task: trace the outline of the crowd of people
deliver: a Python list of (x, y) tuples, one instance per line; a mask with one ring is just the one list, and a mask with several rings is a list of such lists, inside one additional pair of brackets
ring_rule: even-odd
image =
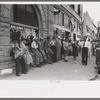
[[(16, 75), (19, 76), (22, 74), (20, 73), (27, 74), (29, 65), (30, 66), (34, 66), (35, 65), (40, 68), (42, 66), (45, 64), (52, 64), (57, 62), (61, 60), (65, 60), (63, 61), (68, 62), (69, 58), (69, 56), (73, 56), (73, 60), (76, 65), (77, 63), (77, 59), (76, 59), (79, 53), (80, 52), (81, 52), (82, 58), (82, 64), (86, 66), (88, 63), (88, 59), (92, 58), (91, 57), (91, 52), (93, 56), (96, 55), (97, 51), (95, 54), (95, 52), (97, 45), (99, 46), (95, 40), (91, 41), (86, 37), (84, 37), (84, 41), (79, 41), (75, 40), (73, 41), (63, 38), (59, 37), (61, 36), (55, 37), (53, 36), (52, 38), (49, 36), (48, 35), (46, 39), (40, 38), (39, 40), (37, 37), (31, 36), (30, 39), (29, 47), (30, 45), (30, 50), (27, 49), (25, 40), (21, 34), (17, 32), (17, 36), (14, 32), (15, 36), (11, 36), (11, 40), (12, 46), (11, 52), (10, 52), (12, 57), (14, 58), (16, 65)], [(96, 59), (96, 64), (99, 65), (97, 60)], [(99, 54), (98, 58), (100, 56)]]

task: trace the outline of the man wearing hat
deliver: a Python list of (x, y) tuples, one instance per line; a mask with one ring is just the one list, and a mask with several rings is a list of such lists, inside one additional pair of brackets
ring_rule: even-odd
[(40, 62), (41, 64), (40, 57), (38, 50), (38, 45), (36, 41), (37, 41), (35, 36), (34, 38), (33, 36), (33, 42), (31, 43), (32, 53), (36, 54), (35, 55), (35, 62), (37, 67), (40, 67)]

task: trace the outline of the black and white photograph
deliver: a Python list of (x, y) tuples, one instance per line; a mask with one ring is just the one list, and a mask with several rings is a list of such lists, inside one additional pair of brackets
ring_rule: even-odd
[(1, 7), (0, 16), (0, 75), (2, 80), (99, 80), (100, 68), (100, 57), (99, 42), (100, 34), (99, 36), (100, 30), (100, 15), (95, 11), (99, 10), (100, 6), (98, 3), (98, 5), (86, 4), (31, 4), (11, 4), (9, 5), (5, 4), (1, 4), (0, 7)]
[[(97, 90), (96, 89), (99, 84), (100, 78), (100, 11), (99, 13), (100, 7), (100, 2), (68, 2), (40, 3), (12, 3), (0, 3), (0, 85), (0, 93), (2, 94), (0, 97), (8, 97), (12, 95), (12, 97), (27, 97), (85, 97), (100, 97), (99, 92), (94, 95)], [(83, 90), (88, 89), (88, 87), (92, 88), (94, 85), (94, 91), (88, 92), (91, 94), (87, 95), (88, 91), (80, 91), (80, 86)], [(36, 87), (43, 91), (40, 92)], [(69, 83), (73, 80), (72, 84)], [(87, 81), (89, 86), (86, 85)], [(7, 92), (3, 91), (7, 89)], [(2, 85), (7, 83), (7, 85)], [(75, 83), (77, 80), (77, 84)]]

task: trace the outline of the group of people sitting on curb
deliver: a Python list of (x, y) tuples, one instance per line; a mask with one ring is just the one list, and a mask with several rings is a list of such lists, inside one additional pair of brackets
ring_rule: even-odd
[(80, 42), (76, 40), (72, 41), (64, 38), (62, 38), (59, 36), (55, 37), (54, 35), (52, 38), (49, 36), (48, 35), (46, 39), (40, 38), (40, 39), (34, 36), (30, 36), (30, 38), (28, 37), (29, 42), (28, 45), (29, 48), (27, 48), (27, 45), (26, 40), (20, 32), (18, 30), (16, 33), (14, 30), (12, 35), (11, 33), (11, 40), (12, 48), (10, 54), (14, 58), (16, 66), (15, 65), (16, 71), (16, 75), (19, 76), (22, 74), (20, 73), (27, 74), (28, 70), (28, 66), (34, 66), (34, 65), (38, 67), (39, 69), (42, 65), (47, 64), (52, 64), (58, 62), (60, 60), (64, 59), (65, 62), (69, 62), (68, 61), (69, 56), (73, 56), (74, 62), (76, 65), (77, 63), (76, 57), (78, 56), (78, 52), (81, 51), (82, 51), (82, 63), (83, 65), (87, 65), (88, 52), (90, 47), (90, 42), (86, 40), (88, 39), (85, 37), (83, 42), (82, 43), (78, 43)]
[[(61, 39), (61, 37), (54, 37), (53, 35), (52, 40), (49, 35), (45, 40), (41, 38), (39, 39), (33, 36), (30, 37), (29, 49), (27, 49), (26, 42), (26, 41), (20, 33), (19, 31), (13, 33), (14, 35), (11, 34), (11, 40), (12, 48), (10, 52), (10, 55), (14, 58), (16, 66), (15, 65), (16, 71), (16, 75), (19, 76), (22, 74), (20, 73), (27, 74), (28, 70), (28, 66), (32, 66), (37, 65), (35, 66), (40, 67), (45, 64), (52, 64), (62, 59), (63, 57), (64, 59), (64, 61), (68, 62), (68, 57), (71, 49), (72, 49), (70, 44), (71, 42), (70, 40), (70, 42), (66, 39)], [(77, 47), (78, 45), (76, 41), (74, 44), (73, 42), (73, 49), (74, 47), (73, 51), (74, 59), (76, 62), (76, 57), (78, 53), (78, 47)]]

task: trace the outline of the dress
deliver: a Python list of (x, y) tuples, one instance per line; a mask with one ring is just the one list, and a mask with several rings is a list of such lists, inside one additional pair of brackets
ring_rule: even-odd
[(64, 41), (63, 42), (64, 54), (64, 60), (68, 60), (68, 54), (69, 54), (68, 50), (69, 46), (68, 48), (68, 42)]
[(73, 54), (74, 58), (78, 56), (78, 44), (74, 43), (72, 44), (73, 50)]
[(56, 51), (57, 57), (57, 61), (61, 59), (61, 48), (62, 44), (61, 46), (61, 40), (58, 40), (58, 38), (56, 44), (57, 44), (56, 48), (57, 46), (57, 53)]
[(26, 47), (24, 43), (22, 41), (20, 44), (20, 47), (24, 50), (22, 51), (26, 53), (23, 55), (23, 56), (25, 60), (26, 64), (31, 64), (33, 61), (31, 54), (28, 52)]

